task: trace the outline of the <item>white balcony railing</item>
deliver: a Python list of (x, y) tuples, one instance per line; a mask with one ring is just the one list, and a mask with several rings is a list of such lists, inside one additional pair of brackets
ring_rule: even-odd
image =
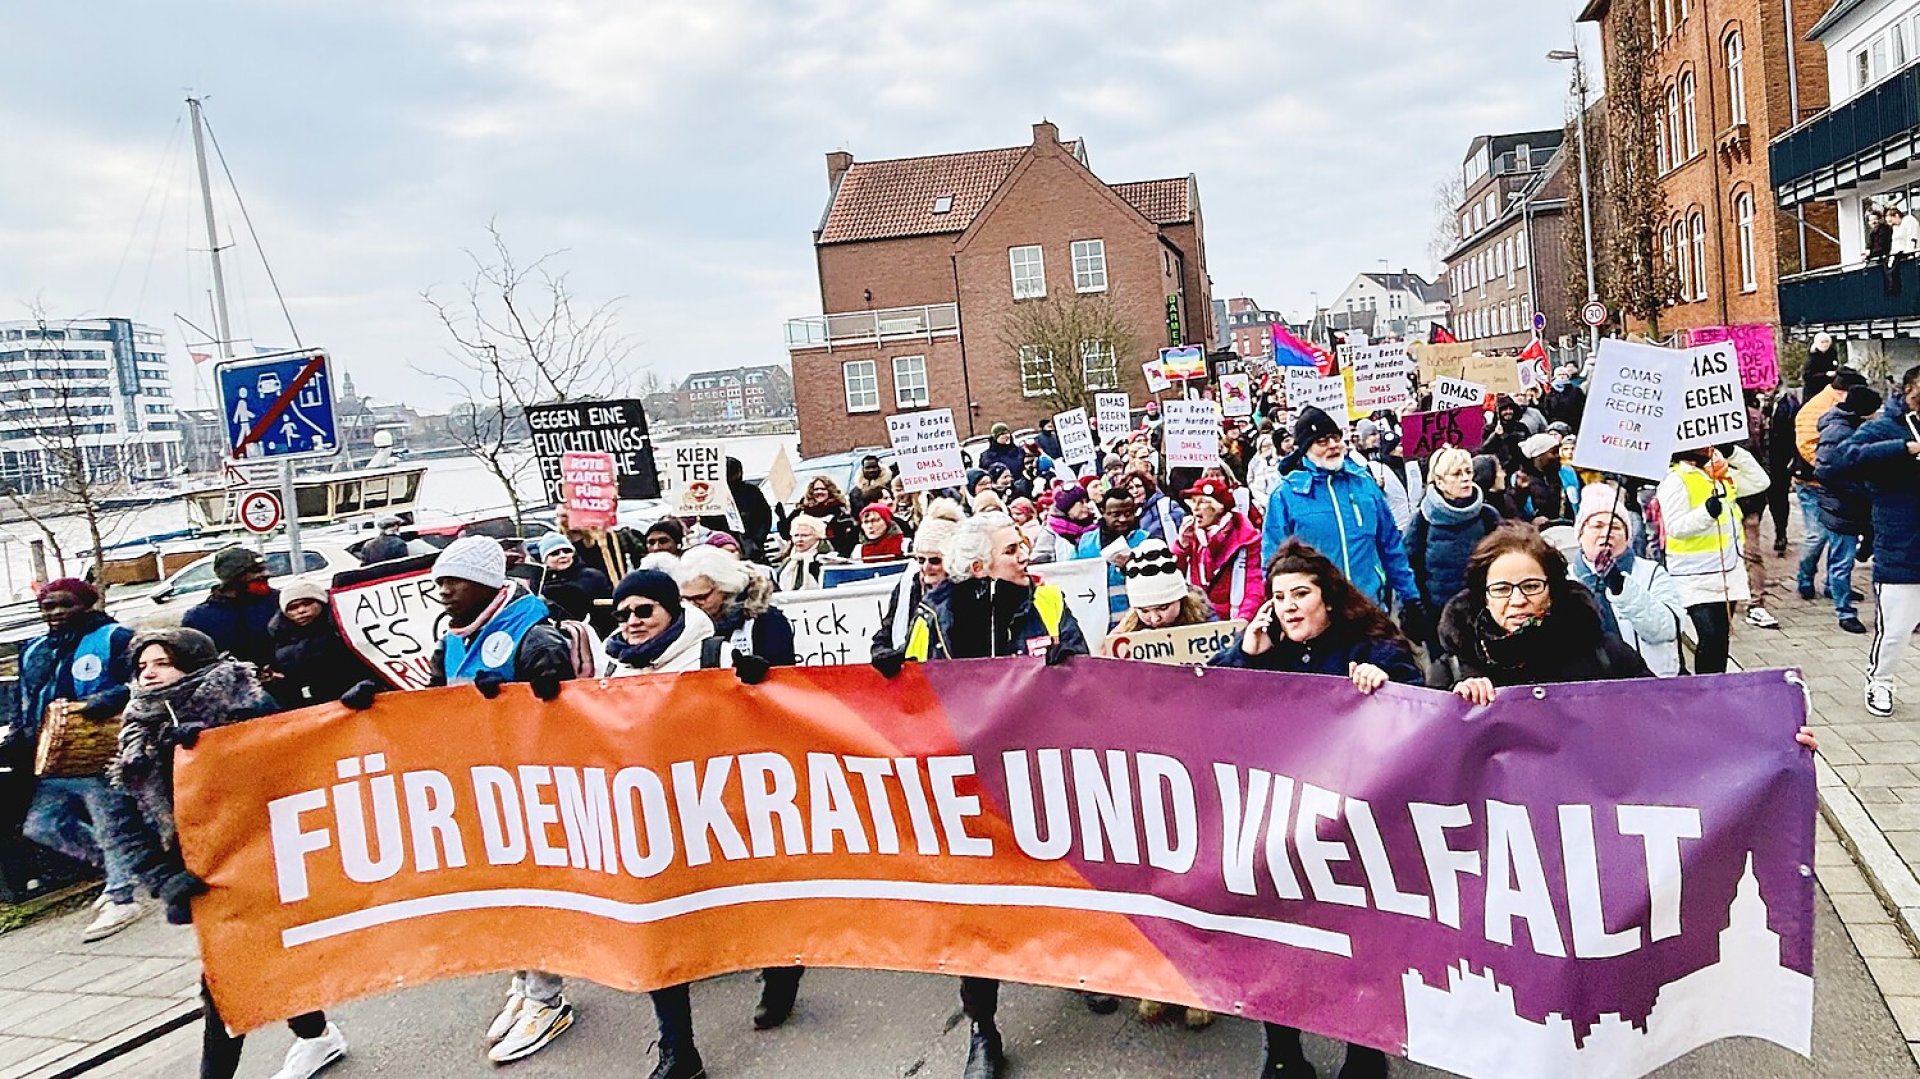
[(933, 305), (833, 314), (792, 319), (786, 323), (787, 345), (790, 350), (843, 347), (861, 344), (874, 344), (901, 339), (959, 335), (958, 313), (956, 304)]

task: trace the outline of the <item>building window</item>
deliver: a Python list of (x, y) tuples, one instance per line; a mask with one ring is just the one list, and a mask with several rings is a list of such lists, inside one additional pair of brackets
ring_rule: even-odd
[(1664, 110), (1656, 110), (1655, 116), (1656, 156), (1656, 174), (1664, 174), (1669, 168), (1669, 158), (1667, 138), (1667, 124)]
[(1104, 390), (1118, 388), (1120, 384), (1116, 352), (1110, 341), (1086, 341), (1081, 345), (1084, 385), (1087, 390)]
[(1747, 123), (1742, 36), (1737, 29), (1727, 36), (1725, 46), (1731, 123), (1736, 126)]
[(1667, 138), (1673, 165), (1677, 167), (1685, 161), (1683, 139), (1680, 128), (1681, 122), (1679, 93), (1677, 87), (1669, 86), (1667, 93), (1667, 106), (1665, 114), (1668, 124)]
[(1524, 270), (1528, 264), (1528, 250), (1530, 238), (1527, 234), (1516, 238), (1515, 251), (1518, 266)]
[(1751, 193), (1742, 193), (1736, 200), (1736, 217), (1738, 225), (1739, 251), (1742, 286), (1744, 292), (1757, 292), (1757, 271), (1755, 249), (1755, 202)]
[(1018, 300), (1044, 298), (1046, 294), (1043, 255), (1040, 245), (1013, 247), (1009, 251), (1013, 299)]
[(1694, 283), (1692, 291), (1695, 300), (1704, 300), (1708, 298), (1708, 270), (1706, 256), (1706, 232), (1703, 213), (1695, 210), (1690, 219)]
[(1676, 24), (1674, 0), (1663, 0), (1663, 8), (1664, 16), (1663, 25), (1667, 34), (1673, 33)]
[(1020, 369), (1023, 395), (1030, 397), (1043, 395), (1052, 392), (1055, 388), (1052, 354), (1033, 346), (1021, 346), (1019, 353)]
[(848, 411), (852, 413), (877, 411), (880, 407), (877, 383), (877, 366), (874, 360), (847, 361), (843, 366), (843, 377)]
[(1071, 248), (1076, 291), (1082, 293), (1104, 292), (1107, 288), (1107, 272), (1103, 239), (1073, 241)]
[(1872, 79), (1868, 50), (1863, 49), (1855, 54), (1854, 61), (1856, 76), (1856, 89), (1863, 89), (1871, 83)]
[(1691, 159), (1698, 151), (1697, 115), (1696, 108), (1696, 86), (1694, 74), (1690, 71), (1682, 76), (1680, 87), (1685, 144), (1687, 158)]
[(928, 406), (930, 402), (924, 356), (893, 357), (893, 380), (897, 408), (920, 408)]

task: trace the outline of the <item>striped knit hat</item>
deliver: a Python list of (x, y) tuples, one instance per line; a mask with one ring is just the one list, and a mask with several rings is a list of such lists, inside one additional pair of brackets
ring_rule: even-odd
[(1162, 540), (1148, 540), (1134, 550), (1123, 571), (1129, 605), (1134, 608), (1162, 606), (1182, 599), (1188, 594), (1188, 586), (1170, 549)]

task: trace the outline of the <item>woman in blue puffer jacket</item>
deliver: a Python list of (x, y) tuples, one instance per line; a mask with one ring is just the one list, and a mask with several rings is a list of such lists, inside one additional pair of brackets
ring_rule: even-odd
[[(1472, 455), (1463, 449), (1448, 447), (1435, 454), (1430, 463), (1429, 484), (1406, 534), (1406, 552), (1427, 611), (1438, 612), (1465, 588), (1468, 560), (1477, 544), (1501, 524), (1501, 513), (1489, 505), (1474, 478)], [(1432, 647), (1433, 626), (1409, 625), (1408, 632)]]

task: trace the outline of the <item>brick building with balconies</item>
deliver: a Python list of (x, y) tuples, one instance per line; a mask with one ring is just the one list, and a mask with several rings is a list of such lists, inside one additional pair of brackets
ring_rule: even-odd
[[(1078, 362), (1086, 389), (1127, 390), (1136, 402), (1147, 396), (1141, 365), (1166, 345), (1211, 342), (1213, 313), (1197, 184), (1193, 176), (1108, 185), (1091, 171), (1084, 141), (1062, 142), (1054, 124), (1041, 122), (1029, 146), (859, 163), (843, 151), (826, 155), (830, 198), (814, 237), (823, 315), (790, 320), (787, 335), (803, 451), (809, 455), (887, 444), (886, 415), (925, 408), (951, 407), (962, 439), (985, 432), (995, 421), (1028, 426), (1051, 413), (1057, 362)], [(1108, 305), (1129, 349), (1094, 346), (1067, 358), (1035, 356), (1012, 340), (1021, 305), (1076, 300)]]
[[(1611, 58), (1623, 32), (1651, 33), (1651, 65), (1664, 102), (1656, 119), (1654, 159), (1669, 218), (1653, 241), (1675, 282), (1676, 293), (1660, 320), (1661, 332), (1706, 327), (1779, 323), (1778, 283), (1782, 275), (1837, 261), (1832, 212), (1811, 214), (1804, 229), (1791, 213), (1774, 213), (1769, 167), (1769, 143), (1778, 135), (1825, 108), (1829, 97), (1826, 56), (1804, 36), (1833, 7), (1833, 0), (1649, 0), (1591, 0), (1578, 18), (1599, 24), (1603, 49)], [(1628, 330), (1645, 330), (1636, 318), (1627, 320)]]

